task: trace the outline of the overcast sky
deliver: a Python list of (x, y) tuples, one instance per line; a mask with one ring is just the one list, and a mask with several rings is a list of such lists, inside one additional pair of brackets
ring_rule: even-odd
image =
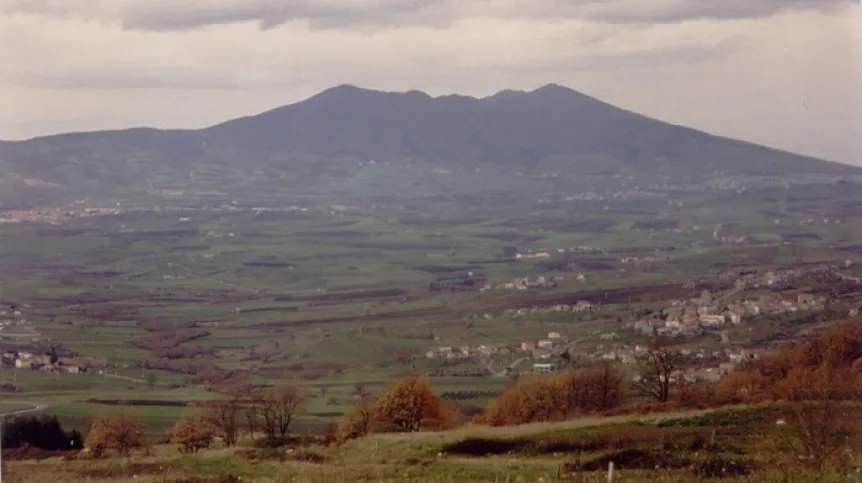
[(143, 126), (166, 127), (201, 127), (300, 100), (325, 88), (344, 83), (387, 90), (421, 89), (432, 94), (458, 93), (481, 96), (506, 88), (531, 89), (554, 82), (659, 119), (795, 151), (862, 165), (862, 9), (858, 0), (0, 0), (0, 139), (17, 139), (58, 132)]

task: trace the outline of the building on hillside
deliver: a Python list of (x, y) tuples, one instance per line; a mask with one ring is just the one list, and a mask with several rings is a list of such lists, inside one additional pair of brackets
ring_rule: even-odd
[(550, 363), (533, 363), (533, 372), (540, 374), (551, 374), (557, 370), (557, 365)]
[(727, 321), (723, 315), (701, 315), (699, 319), (701, 324), (707, 327), (713, 327), (722, 325)]

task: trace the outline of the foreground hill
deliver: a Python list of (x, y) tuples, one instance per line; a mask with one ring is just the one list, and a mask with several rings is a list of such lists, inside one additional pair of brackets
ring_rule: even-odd
[(693, 182), (717, 175), (838, 174), (860, 172), (854, 168), (716, 136), (658, 121), (605, 103), (562, 86), (549, 85), (531, 92), (505, 91), (481, 99), (455, 95), (434, 98), (421, 92), (387, 93), (345, 85), (332, 88), (301, 102), (200, 130), (160, 130), (143, 128), (57, 135), (18, 142), (0, 142), (1, 186), (4, 200), (106, 194), (124, 197), (136, 192), (189, 186), (181, 180), (197, 179), (196, 187), (206, 180), (206, 188), (242, 191), (236, 180), (281, 180), (281, 186), (327, 191), (331, 184), (356, 177), (359, 163), (470, 169), (500, 169), (512, 175), (518, 173), (573, 178), (589, 175), (629, 175), (637, 179)]
[[(127, 458), (92, 459), (83, 454), (61, 453), (52, 458), (37, 451), (9, 450), (6, 474), (10, 481), (25, 483), (59, 480), (69, 481), (210, 483), (243, 482), (364, 482), (397, 481), (422, 482), (492, 482), (499, 481), (566, 482), (578, 481), (605, 482), (609, 462), (615, 463), (614, 481), (641, 483), (663, 481), (684, 483), (708, 481), (777, 483), (791, 481), (803, 483), (853, 481), (860, 463), (857, 453), (848, 452), (847, 466), (813, 469), (805, 462), (795, 438), (792, 408), (785, 406), (754, 407), (605, 418), (592, 418), (556, 423), (527, 425), (514, 428), (490, 428), (468, 427), (447, 432), (375, 435), (340, 446), (326, 446), (298, 438), (287, 448), (259, 448), (244, 440), (236, 447), (206, 449), (192, 455), (181, 455), (173, 444), (151, 447), (149, 456), (137, 453)], [(791, 422), (783, 428), (774, 422), (783, 418)]]

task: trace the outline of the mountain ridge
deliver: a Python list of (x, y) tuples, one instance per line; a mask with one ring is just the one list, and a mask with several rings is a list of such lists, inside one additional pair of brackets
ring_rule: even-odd
[[(549, 84), (530, 91), (504, 90), (482, 98), (452, 94), (433, 97), (420, 91), (387, 92), (343, 84), (325, 90), (304, 100), (198, 129), (161, 129), (148, 127), (58, 134), (25, 140), (0, 142), (0, 166), (8, 175), (1, 186), (8, 189), (11, 177), (35, 178), (77, 192), (90, 190), (100, 181), (130, 188), (146, 179), (152, 186), (196, 169), (230, 171), (240, 176), (249, 169), (277, 173), (305, 188), (309, 179), (325, 190), (326, 182), (356, 175), (354, 164), (373, 160), (401, 164), (423, 162), (436, 165), (472, 168), (496, 167), (517, 172), (554, 173), (559, 176), (575, 178), (593, 174), (695, 180), (719, 174), (772, 175), (791, 173), (860, 173), (859, 168), (735, 140), (655, 120), (557, 84)], [(23, 193), (33, 186), (15, 186), (13, 191)]]

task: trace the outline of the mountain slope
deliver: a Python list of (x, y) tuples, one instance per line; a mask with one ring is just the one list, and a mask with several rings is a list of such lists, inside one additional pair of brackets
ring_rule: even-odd
[(482, 99), (453, 95), (433, 98), (421, 92), (387, 93), (345, 85), (329, 89), (305, 101), (198, 130), (174, 130), (138, 129), (57, 135), (18, 142), (0, 142), (0, 166), (4, 173), (3, 186), (15, 186), (16, 193), (34, 197), (53, 183), (53, 195), (91, 192), (106, 184), (119, 195), (131, 189), (160, 188), (181, 177), (194, 177), (194, 173), (210, 173), (215, 188), (219, 179), (259, 172), (286, 177), (307, 187), (310, 180), (325, 190), (323, 180), (353, 175), (356, 162), (425, 163), (466, 168), (493, 166), (521, 172), (552, 172), (568, 176), (591, 174), (617, 174), (697, 180), (715, 174), (842, 173), (859, 172), (854, 168), (711, 135), (691, 129), (667, 124), (613, 106), (561, 86), (549, 85), (531, 92), (504, 91)]

